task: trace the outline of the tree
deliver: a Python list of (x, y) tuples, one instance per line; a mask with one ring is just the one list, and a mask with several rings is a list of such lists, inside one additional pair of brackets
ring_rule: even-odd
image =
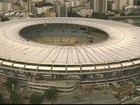
[(12, 91), (12, 87), (13, 89), (12, 85), (14, 85), (14, 88), (16, 84), (17, 86), (17, 79), (15, 78), (8, 77), (7, 80), (6, 85), (8, 90), (11, 91)]
[(2, 16), (0, 15), (2, 21), (9, 21), (10, 19), (8, 17), (4, 16)]
[(105, 14), (93, 12), (92, 17), (92, 18), (103, 19), (107, 19), (107, 16)]
[(34, 93), (35, 94), (31, 94), (29, 101), (30, 103), (35, 104), (41, 104), (42, 100), (43, 102), (43, 97)]
[(20, 97), (19, 96), (15, 91), (11, 91), (10, 94), (10, 99), (12, 104), (19, 104)]
[(79, 13), (74, 12), (68, 12), (68, 17), (83, 17), (78, 14)]
[(58, 92), (57, 88), (48, 88), (50, 89), (46, 89), (44, 92), (44, 95), (47, 100), (51, 102), (52, 105), (53, 103), (57, 98), (58, 94)]
[(3, 104), (3, 97), (1, 93), (0, 94), (0, 104)]
[(120, 92), (118, 92), (115, 96), (114, 94), (115, 98), (117, 98), (121, 105), (121, 99), (123, 98), (123, 94), (122, 96)]

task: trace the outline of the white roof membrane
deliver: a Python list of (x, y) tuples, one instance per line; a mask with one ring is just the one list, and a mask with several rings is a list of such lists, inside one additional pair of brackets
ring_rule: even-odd
[[(120, 62), (125, 62), (121, 65), (125, 67), (135, 64), (140, 64), (140, 60), (132, 60), (140, 57), (140, 34), (139, 36), (140, 31), (140, 27), (137, 27), (132, 25), (114, 21), (94, 19), (84, 18), (78, 18), (58, 17), (49, 17), (45, 18), (34, 18), (30, 19), (16, 20), (5, 22), (1, 22), (0, 25), (0, 57), (1, 57), (8, 60), (3, 62), (1, 59), (0, 62), (4, 65), (16, 67), (24, 68), (24, 64), (29, 64), (25, 66), (25, 68), (30, 69), (35, 69), (44, 70), (51, 70), (51, 67), (47, 66), (47, 64), (55, 65), (59, 64), (60, 65), (76, 65), (91, 64), (95, 65), (96, 69), (98, 70), (102, 69), (115, 68), (121, 67)], [(94, 27), (106, 32), (108, 34), (109, 38), (103, 42), (94, 44), (84, 45), (86, 44), (80, 45), (69, 45), (71, 46), (66, 45), (62, 46), (58, 45), (44, 44), (37, 43), (32, 41), (28, 41), (21, 37), (19, 32), (24, 28), (28, 26), (40, 24), (45, 24), (43, 23), (47, 24), (54, 23), (75, 24), (88, 27)], [(70, 71), (79, 71), (81, 67), (68, 67), (67, 70)], [(52, 70), (61, 71), (66, 70), (65, 67), (60, 68), (54, 66)], [(87, 67), (82, 67), (82, 70), (94, 70), (95, 68), (91, 66)], [(18, 61), (23, 63), (23, 64), (14, 63), (11, 61)], [(41, 64), (46, 65), (46, 66), (34, 66), (37, 65), (43, 65)], [(114, 64), (107, 64), (109, 63), (113, 63)], [(96, 65), (96, 64), (101, 64), (97, 66)], [(58, 33), (59, 35), (59, 29), (58, 31), (57, 35)]]

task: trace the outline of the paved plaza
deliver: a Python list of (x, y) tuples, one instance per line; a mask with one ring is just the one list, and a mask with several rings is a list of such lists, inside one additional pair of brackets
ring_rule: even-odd
[(64, 95), (58, 98), (58, 104), (119, 104), (118, 98), (117, 100), (114, 96), (115, 95), (109, 94), (104, 94), (98, 93), (94, 94), (92, 93), (90, 94), (85, 94), (71, 95)]

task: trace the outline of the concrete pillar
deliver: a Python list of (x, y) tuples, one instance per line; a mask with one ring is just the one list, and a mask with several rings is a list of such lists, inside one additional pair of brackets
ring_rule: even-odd
[(56, 75), (53, 75), (53, 79), (56, 80)]
[(82, 76), (82, 75), (79, 75), (79, 83), (81, 86)]
[(36, 73), (32, 73), (32, 78), (31, 78), (34, 83), (36, 79), (36, 77), (37, 74)]
[(4, 70), (5, 75), (8, 75), (8, 71), (6, 70)]
[(93, 74), (93, 86), (95, 83), (95, 74)]
[(93, 77), (93, 75), (90, 75), (90, 79), (94, 78)]
[(106, 83), (107, 85), (108, 77), (108, 73), (104, 73), (104, 78), (106, 79)]
[(19, 71), (14, 71), (14, 75), (16, 79), (17, 78), (18, 72)]
[(26, 73), (26, 75), (29, 82), (31, 79), (31, 73)]
[(14, 74), (17, 79), (17, 77), (18, 71), (14, 71)]
[(119, 82), (120, 76), (120, 71), (117, 71), (117, 79), (118, 77), (117, 82)]
[(128, 81), (131, 77), (132, 74), (133, 76), (133, 70), (129, 70), (128, 75)]

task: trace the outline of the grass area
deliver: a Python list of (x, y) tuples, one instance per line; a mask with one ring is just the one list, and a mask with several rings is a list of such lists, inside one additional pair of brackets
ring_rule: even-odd
[(134, 19), (131, 20), (136, 24), (140, 24), (140, 18), (136, 18)]
[(139, 80), (131, 79), (130, 81), (136, 85), (136, 86), (139, 85), (140, 85), (140, 84)]

